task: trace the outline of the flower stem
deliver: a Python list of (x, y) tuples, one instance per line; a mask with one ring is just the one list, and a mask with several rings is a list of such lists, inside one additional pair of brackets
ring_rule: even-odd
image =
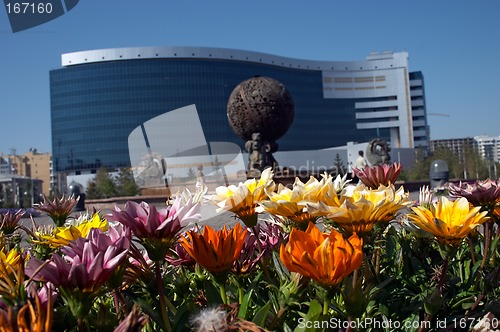
[(164, 327), (167, 332), (171, 332), (172, 331), (169, 320), (167, 310), (167, 303), (164, 291), (162, 275), (161, 274), (161, 262), (156, 260), (155, 265), (156, 279), (158, 291), (159, 292), (160, 308), (160, 312), (163, 322)]
[(223, 304), (229, 305), (226, 292), (225, 284), (222, 282), (219, 283), (220, 294)]
[(328, 313), (329, 305), (329, 301), (328, 296), (325, 295), (324, 301), (323, 304), (323, 315), (327, 315)]
[(485, 223), (485, 230), (484, 234), (485, 240), (483, 255), (482, 262), (481, 260), (480, 270), (482, 271), (486, 263), (489, 252), (489, 250), (491, 239), (490, 223), (491, 222), (487, 221)]
[(445, 260), (440, 273), (438, 283), (436, 287), (441, 292), (444, 285), (444, 281), (445, 281), (448, 268), (449, 261), (448, 256)]
[(472, 238), (469, 233), (468, 237), (469, 247), (470, 247), (471, 255), (472, 264), (474, 265), (476, 263), (476, 259), (475, 255), (474, 246), (472, 239)]

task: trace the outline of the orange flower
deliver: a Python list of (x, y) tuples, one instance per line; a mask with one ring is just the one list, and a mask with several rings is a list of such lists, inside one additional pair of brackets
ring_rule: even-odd
[(192, 231), (187, 232), (189, 240), (183, 236), (180, 240), (182, 245), (191, 257), (199, 264), (205, 268), (210, 272), (214, 274), (222, 274), (229, 271), (234, 261), (238, 259), (245, 241), (247, 230), (243, 230), (240, 224), (236, 224), (231, 230), (227, 230), (225, 225), (222, 230), (216, 231), (207, 225), (204, 228), (202, 234)]
[(290, 234), (288, 243), (280, 247), (280, 256), (281, 260), (287, 269), (292, 272), (297, 272), (303, 275), (311, 278), (321, 285), (330, 287), (338, 284), (345, 277), (360, 267), (363, 259), (362, 244), (362, 240), (355, 233), (346, 241), (339, 232), (333, 230), (329, 233), (322, 233), (313, 223), (309, 223), (307, 230), (305, 232), (294, 228)]

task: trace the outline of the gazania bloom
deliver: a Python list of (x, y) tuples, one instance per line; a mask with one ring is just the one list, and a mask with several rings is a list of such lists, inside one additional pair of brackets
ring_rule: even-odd
[(25, 211), (21, 209), (13, 213), (9, 210), (5, 213), (0, 213), (0, 230), (4, 233), (2, 234), (8, 235), (12, 234), (21, 226), (19, 222), (20, 220), (23, 216), (25, 212)]
[(412, 203), (409, 199), (409, 195), (405, 193), (402, 186), (396, 191), (393, 185), (385, 186), (381, 186), (377, 189), (370, 189), (362, 185), (348, 187), (350, 190), (346, 190), (341, 197), (341, 203), (340, 207), (333, 207), (323, 206), (323, 209), (330, 210), (332, 214), (327, 214), (327, 217), (331, 219), (334, 223), (350, 233), (365, 234), (371, 232), (375, 224), (380, 224), (385, 225), (395, 218), (396, 214), (401, 210), (409, 207)]
[(12, 249), (8, 252), (0, 251), (0, 292), (1, 304), (5, 303), (11, 306), (17, 306), (24, 304), (23, 300), (25, 297), (25, 289), (24, 280), (25, 282), (24, 263), (25, 255), (21, 254), (17, 249)]
[(44, 196), (44, 202), (41, 204), (34, 204), (34, 208), (48, 214), (57, 226), (63, 226), (66, 220), (71, 213), (73, 209), (79, 201), (79, 197), (75, 199), (73, 195), (69, 197), (62, 196), (60, 199), (55, 198), (51, 201)]
[(483, 181), (477, 181), (473, 184), (465, 183), (460, 183), (459, 185), (451, 184), (449, 186), (449, 192), (452, 197), (464, 197), (474, 206), (483, 208), (481, 209), (495, 215), (495, 210), (500, 208), (500, 184), (499, 180), (494, 180), (488, 179)]
[(62, 288), (69, 291), (77, 290), (80, 292), (90, 294), (100, 291), (101, 287), (109, 278), (117, 267), (125, 258), (130, 246), (130, 235), (116, 233), (117, 231), (113, 228), (108, 235), (97, 229), (92, 229), (89, 234), (87, 239), (80, 238), (61, 249), (63, 256), (53, 253), (51, 261), (47, 264), (35, 276), (34, 273), (44, 262), (35, 258), (30, 259), (26, 268), (26, 274), (36, 280), (51, 282), (55, 287)]
[(36, 232), (34, 233), (38, 237), (32, 241), (37, 244), (48, 244), (52, 248), (56, 248), (67, 245), (72, 241), (76, 240), (79, 238), (86, 238), (91, 229), (97, 228), (103, 231), (107, 231), (109, 227), (108, 223), (106, 219), (102, 219), (98, 213), (95, 213), (90, 220), (84, 220), (69, 226), (59, 227), (55, 228), (52, 233)]
[(340, 194), (347, 184), (352, 181), (351, 179), (347, 180), (347, 173), (343, 176), (341, 177), (339, 173), (333, 182), (333, 187), (334, 191), (338, 194)]
[(289, 237), (288, 244), (281, 244), (280, 255), (281, 260), (287, 269), (292, 272), (296, 272), (313, 279), (319, 284), (323, 286), (330, 287), (337, 285), (344, 278), (360, 267), (363, 259), (362, 244), (362, 240), (354, 233), (349, 239), (345, 240), (339, 232), (333, 230), (329, 233), (322, 233), (313, 223), (309, 223), (307, 230), (305, 232), (297, 229), (293, 229)]
[(176, 243), (175, 246), (174, 244), (165, 258), (165, 260), (169, 263), (174, 266), (191, 266), (196, 264), (196, 261), (190, 256), (186, 250), (180, 243)]
[(279, 250), (281, 244), (285, 242), (288, 237), (288, 235), (279, 224), (272, 222), (263, 222), (256, 225), (257, 236), (260, 243), (261, 248), (264, 255), (269, 255), (275, 250)]
[(237, 275), (241, 275), (246, 274), (252, 271), (259, 261), (263, 255), (265, 251), (258, 253), (257, 240), (256, 236), (252, 232), (247, 232), (245, 237), (244, 244), (241, 250), (241, 252), (237, 260), (233, 264), (231, 271)]
[(255, 226), (257, 222), (258, 209), (258, 203), (268, 198), (267, 197), (266, 190), (274, 192), (275, 186), (273, 179), (273, 173), (270, 167), (262, 172), (259, 180), (254, 179), (250, 179), (236, 186), (232, 185), (227, 187), (220, 187), (216, 188), (216, 195), (212, 198), (212, 202), (218, 205), (221, 211), (224, 210), (230, 211), (234, 213), (244, 222), (246, 226), (251, 227)]
[(238, 223), (229, 231), (224, 224), (223, 230), (216, 231), (206, 224), (201, 235), (193, 230), (186, 233), (189, 238), (183, 237), (179, 240), (189, 254), (199, 264), (215, 275), (227, 273), (232, 265), (240, 256), (246, 237), (248, 231), (242, 229), (241, 225)]
[(434, 203), (429, 207), (422, 206), (412, 207), (412, 213), (408, 214), (409, 221), (422, 230), (431, 234), (436, 238), (439, 243), (447, 245), (456, 246), (474, 229), (488, 219), (486, 211), (480, 212), (480, 207), (470, 207), (469, 203), (466, 198), (461, 197), (452, 202), (443, 196), (437, 203)]
[[(16, 316), (11, 307), (9, 307), (6, 313), (0, 313), (0, 331), (15, 331), (38, 332), (52, 332), (53, 308), (53, 302), (51, 298), (45, 303), (42, 303), (38, 297), (36, 297), (23, 306), (18, 311)], [(32, 305), (34, 301), (35, 305)]]
[(377, 189), (380, 185), (387, 186), (390, 184), (394, 184), (398, 177), (402, 169), (401, 164), (394, 162), (392, 165), (384, 164), (371, 167), (367, 166), (363, 169), (352, 168), (355, 174), (367, 187), (373, 189)]
[(297, 177), (291, 190), (279, 183), (277, 192), (268, 192), (270, 200), (260, 203), (266, 211), (271, 214), (282, 219), (287, 219), (292, 221), (298, 226), (307, 227), (308, 222), (314, 222), (318, 219), (319, 215), (309, 213), (307, 206), (313, 204), (320, 202), (324, 202), (329, 205), (334, 205), (339, 204), (337, 194), (334, 188), (331, 176), (325, 176), (319, 181), (311, 176), (308, 182), (304, 184)]
[(123, 210), (116, 207), (108, 217), (109, 220), (119, 222), (131, 229), (132, 233), (140, 239), (141, 243), (146, 249), (152, 260), (156, 261), (160, 261), (164, 259), (171, 245), (177, 240), (178, 234), (182, 228), (199, 220), (201, 216), (199, 213), (200, 203), (194, 203), (190, 199), (182, 206), (182, 199), (177, 197), (173, 204), (166, 207), (166, 209), (157, 210), (154, 205), (150, 205), (144, 202), (138, 203), (131, 201), (127, 202)]
[(114, 330), (114, 332), (139, 332), (143, 330), (143, 327), (147, 324), (149, 320), (148, 316), (142, 313), (137, 305), (133, 305), (132, 309), (128, 315), (124, 318)]
[(19, 249), (13, 248), (6, 253), (2, 250), (0, 250), (0, 269), (1, 273), (5, 274), (6, 273), (10, 273), (10, 269), (9, 266), (12, 267), (17, 268), (21, 261), (22, 261), (21, 256), (21, 255), (18, 250)]

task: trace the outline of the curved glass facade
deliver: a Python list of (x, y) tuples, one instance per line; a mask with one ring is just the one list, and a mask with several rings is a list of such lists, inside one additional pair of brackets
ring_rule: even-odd
[(72, 64), (50, 72), (53, 168), (55, 172), (91, 172), (102, 166), (111, 167), (129, 167), (130, 163), (127, 139), (130, 133), (144, 122), (166, 112), (192, 104), (196, 106), (207, 142), (232, 142), (241, 146), (243, 151), (244, 142), (234, 134), (227, 121), (226, 108), (230, 93), (240, 82), (257, 75), (271, 77), (283, 83), (292, 95), (295, 105), (295, 119), (290, 129), (278, 142), (280, 150), (312, 150), (344, 145), (350, 141), (364, 142), (376, 137), (391, 141), (390, 127), (360, 129), (356, 111), (356, 102), (379, 102), (386, 99), (369, 93), (363, 98), (324, 98), (324, 74), (321, 70), (294, 68), (240, 60), (224, 59), (161, 57), (95, 61), (88, 63)]

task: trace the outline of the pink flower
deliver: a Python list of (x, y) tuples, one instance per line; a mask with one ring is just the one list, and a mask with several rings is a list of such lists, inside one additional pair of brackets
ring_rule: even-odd
[(459, 185), (449, 184), (449, 192), (452, 197), (465, 197), (472, 205), (477, 206), (481, 206), (487, 210), (495, 207), (500, 204), (500, 183), (498, 179), (494, 180), (488, 179), (483, 181), (478, 180), (474, 184), (464, 183), (460, 182)]
[(238, 259), (233, 262), (231, 269), (232, 272), (239, 275), (250, 273), (254, 268), (257, 264), (263, 255), (264, 255), (265, 251), (259, 253), (258, 248), (257, 239), (255, 235), (249, 231), (245, 234), (245, 240)]
[(394, 184), (398, 177), (402, 169), (402, 165), (395, 162), (391, 165), (386, 164), (378, 165), (373, 167), (367, 166), (362, 170), (355, 168), (352, 168), (356, 176), (368, 187), (372, 189), (378, 189), (379, 185), (388, 186), (389, 183)]
[(165, 258), (165, 260), (169, 263), (174, 266), (191, 266), (196, 264), (196, 261), (191, 257), (180, 243), (176, 243), (170, 250), (170, 251)]
[(164, 259), (170, 247), (176, 240), (181, 229), (189, 224), (199, 220), (201, 216), (199, 213), (200, 203), (194, 203), (192, 198), (185, 202), (182, 197), (178, 197), (173, 204), (164, 209), (158, 210), (154, 205), (150, 205), (145, 202), (138, 203), (131, 201), (127, 202), (123, 210), (121, 210), (117, 207), (108, 216), (108, 220), (119, 222), (131, 229), (132, 233), (140, 239), (141, 243), (146, 249), (149, 255), (153, 261), (159, 261)]
[(288, 237), (288, 234), (284, 232), (283, 228), (279, 224), (270, 222), (266, 222), (262, 223), (259, 223), (256, 227), (258, 233), (258, 237), (263, 251), (265, 255), (270, 255), (273, 250), (279, 250), (281, 243), (284, 243)]
[(15, 232), (21, 225), (19, 222), (20, 220), (23, 216), (25, 212), (25, 211), (21, 209), (13, 213), (9, 210), (5, 213), (0, 213), (0, 229), (5, 235), (9, 235)]
[[(92, 229), (87, 239), (81, 238), (70, 243), (70, 245), (61, 249), (64, 256), (54, 253), (48, 264), (35, 258), (31, 258), (25, 271), (27, 275), (35, 280), (50, 282), (59, 288), (63, 288), (68, 291), (77, 290), (86, 293), (93, 293), (99, 291), (101, 286), (109, 279), (113, 272), (125, 258), (128, 252), (130, 245), (130, 238), (126, 236), (118, 237), (117, 234), (107, 235), (98, 229)], [(45, 264), (38, 273), (34, 276), (35, 271), (44, 264)]]

